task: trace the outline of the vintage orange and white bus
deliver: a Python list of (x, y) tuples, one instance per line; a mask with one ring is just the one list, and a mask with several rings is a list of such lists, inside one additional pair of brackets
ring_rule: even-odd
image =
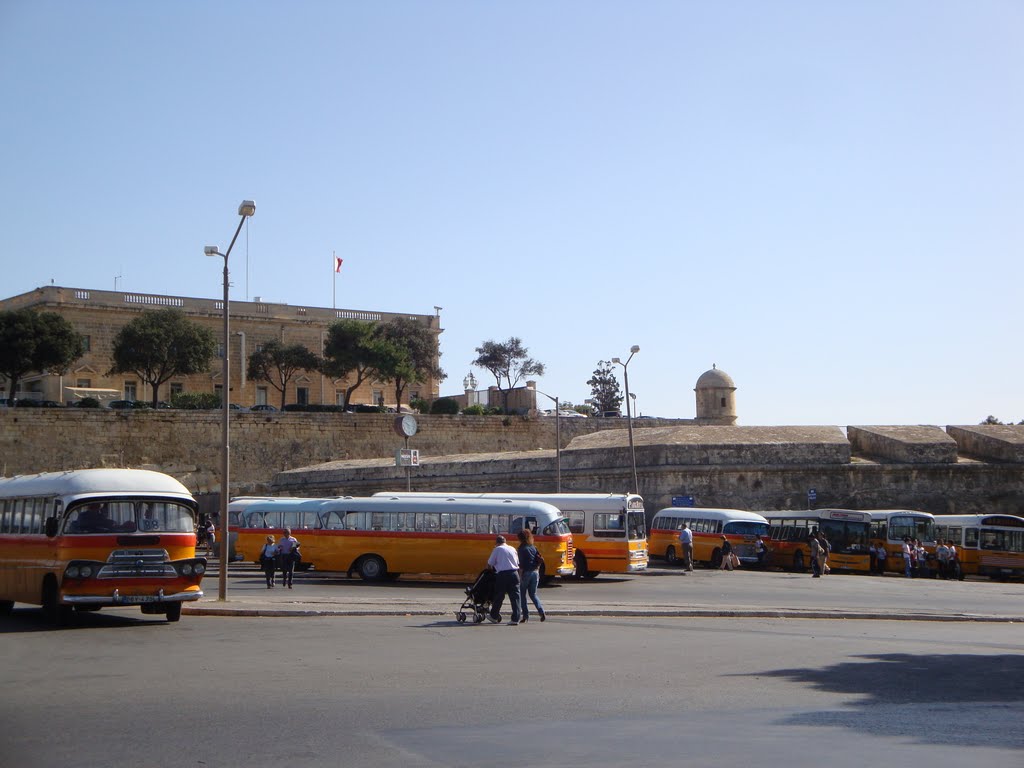
[(631, 573), (646, 570), (648, 563), (648, 548), (644, 502), (641, 496), (634, 494), (607, 494), (567, 493), (562, 494), (520, 493), (449, 493), (379, 492), (374, 497), (475, 498), (498, 500), (537, 501), (553, 505), (563, 513), (573, 537), (575, 574), (578, 578), (593, 579), (601, 573)]
[(195, 555), (195, 524), (197, 504), (187, 489), (175, 479), (154, 471), (127, 469), (89, 469), (0, 478), (0, 612), (10, 612), (15, 602), (40, 605), (56, 624), (64, 623), (72, 610), (86, 611), (115, 606), (139, 605), (145, 614), (162, 614), (172, 623), (180, 618), (182, 603), (202, 598), (201, 581), (206, 569), (206, 559)]
[(339, 497), (324, 499), (273, 498), (238, 498), (229, 502), (229, 515), (239, 531), (236, 547), (246, 560), (256, 560), (268, 534), (277, 537), (287, 526), (299, 541), (302, 559), (317, 570), (356, 573), (365, 580), (372, 581), (408, 574), (457, 575), (476, 574), (484, 568), (498, 534), (506, 535), (514, 547), (516, 534), (526, 526), (534, 533), (535, 544), (545, 560), (541, 577), (572, 574), (572, 537), (559, 509), (540, 502), (485, 499), (394, 498), (365, 498)]
[(809, 535), (820, 531), (824, 533), (831, 549), (827, 561), (830, 570), (868, 573), (870, 569), (869, 535), (871, 527), (871, 516), (868, 512), (840, 509), (816, 509), (812, 510), (762, 511), (762, 515), (769, 521), (769, 535), (770, 563), (778, 567), (803, 570), (810, 565)]
[(1000, 514), (980, 515), (940, 515), (935, 517), (934, 531), (937, 539), (953, 541), (957, 551), (961, 574), (988, 576), (994, 578), (1017, 577), (1024, 576), (1024, 517)]
[(651, 523), (650, 548), (651, 556), (664, 558), (670, 563), (680, 563), (679, 534), (685, 523), (691, 529), (693, 542), (693, 561), (709, 567), (719, 567), (722, 561), (721, 544), (723, 534), (730, 543), (733, 552), (739, 559), (741, 563), (756, 564), (758, 560), (755, 545), (758, 536), (766, 537), (768, 533), (768, 522), (762, 515), (752, 512), (730, 509), (690, 507), (668, 507), (656, 513)]
[(886, 550), (885, 571), (903, 574), (905, 568), (902, 552), (902, 545), (905, 537), (915, 540), (919, 540), (929, 553), (934, 553), (936, 543), (935, 516), (926, 512), (902, 509), (890, 509), (886, 510), (867, 510), (871, 517), (870, 541), (882, 543)]

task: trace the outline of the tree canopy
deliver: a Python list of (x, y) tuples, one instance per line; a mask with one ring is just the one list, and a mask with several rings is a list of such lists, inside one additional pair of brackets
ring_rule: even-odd
[(595, 410), (597, 415), (601, 415), (606, 412), (619, 410), (623, 400), (623, 396), (611, 362), (601, 360), (587, 383), (590, 387)]
[(368, 379), (382, 377), (381, 371), (397, 365), (400, 353), (394, 344), (382, 338), (375, 323), (357, 320), (341, 320), (329, 326), (324, 348), (323, 373), (337, 379), (352, 377), (349, 386), (345, 389), (343, 406), (347, 407), (350, 403), (352, 393)]
[(447, 376), (439, 366), (436, 336), (428, 327), (413, 318), (399, 317), (379, 327), (380, 336), (402, 352), (390, 367), (380, 371), (382, 377), (394, 385), (396, 407), (400, 410), (404, 391), (409, 385), (422, 383), (433, 378), (443, 380)]
[(50, 312), (39, 312), (29, 309), (0, 312), (0, 372), (8, 381), (10, 397), (14, 398), (20, 380), (32, 372), (64, 373), (72, 363), (81, 357), (84, 352), (84, 339), (63, 316)]
[(504, 411), (508, 413), (508, 401), (509, 391), (515, 387), (521, 379), (527, 376), (543, 376), (545, 371), (544, 364), (529, 357), (528, 350), (517, 337), (511, 337), (505, 342), (486, 341), (475, 349), (479, 356), (471, 363), (475, 366), (489, 371), (495, 378), (498, 390), (502, 393)]
[(285, 345), (275, 339), (263, 344), (263, 347), (251, 354), (248, 361), (248, 374), (251, 379), (266, 381), (281, 393), (281, 409), (285, 406), (286, 392), (288, 384), (301, 371), (320, 371), (322, 362), (320, 357), (301, 344)]
[(174, 376), (202, 373), (209, 369), (211, 360), (216, 350), (216, 340), (212, 331), (189, 320), (180, 309), (170, 308), (156, 311), (146, 311), (120, 329), (113, 341), (113, 365), (109, 373), (133, 373), (152, 387), (152, 404), (155, 408), (159, 401), (159, 387)]

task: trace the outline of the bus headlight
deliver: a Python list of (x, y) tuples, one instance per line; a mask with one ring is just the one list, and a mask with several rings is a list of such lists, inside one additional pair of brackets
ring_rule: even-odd
[(193, 569), (196, 575), (202, 575), (206, 569), (205, 564), (201, 562), (196, 562)]
[(79, 574), (81, 578), (90, 578), (93, 574), (93, 567), (89, 565), (82, 565), (79, 569)]
[(184, 563), (181, 568), (182, 575), (188, 576), (192, 575), (193, 571), (193, 567), (191, 563)]
[(69, 565), (65, 571), (65, 576), (69, 578), (79, 578), (79, 570), (78, 566), (73, 565)]

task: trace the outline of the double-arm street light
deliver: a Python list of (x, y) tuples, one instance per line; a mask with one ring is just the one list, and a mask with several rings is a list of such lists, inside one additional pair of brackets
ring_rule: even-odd
[(639, 494), (632, 424), (632, 414), (630, 406), (630, 396), (628, 380), (628, 365), (632, 358), (640, 349), (638, 345), (631, 346), (631, 354), (624, 364), (618, 357), (613, 357), (611, 362), (622, 366), (624, 370), (624, 381), (626, 398), (628, 433), (632, 467), (633, 481), (633, 492)]
[(556, 444), (556, 493), (561, 493), (560, 446), (560, 403), (558, 397), (549, 395), (535, 388), (535, 392), (548, 398), (554, 402), (555, 406)]
[(206, 246), (204, 250), (206, 256), (221, 256), (224, 262), (223, 273), (223, 335), (222, 414), (220, 519), (221, 539), (219, 551), (219, 585), (218, 600), (226, 601), (228, 562), (230, 556), (228, 507), (230, 484), (230, 451), (229, 444), (230, 402), (229, 331), (229, 275), (228, 260), (232, 249), (247, 218), (255, 214), (255, 203), (250, 200), (243, 200), (238, 209), (240, 221), (226, 252), (221, 253), (216, 246)]

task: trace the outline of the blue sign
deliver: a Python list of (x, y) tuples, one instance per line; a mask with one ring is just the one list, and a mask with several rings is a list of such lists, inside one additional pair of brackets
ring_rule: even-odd
[(693, 495), (685, 495), (683, 496), (673, 496), (670, 504), (674, 507), (695, 507), (695, 501)]
[(816, 490), (812, 488), (808, 490), (807, 495), (808, 501), (813, 503), (816, 499)]

